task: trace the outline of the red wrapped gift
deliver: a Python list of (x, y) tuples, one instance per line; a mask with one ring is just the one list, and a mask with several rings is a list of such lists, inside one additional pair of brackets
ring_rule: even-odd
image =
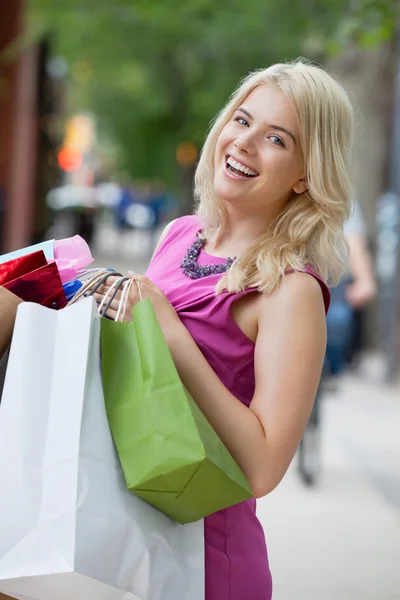
[(58, 309), (65, 307), (67, 302), (56, 263), (51, 263), (6, 283), (4, 287), (24, 301), (37, 303), (49, 308)]
[(0, 265), (0, 285), (3, 285), (20, 277), (28, 273), (36, 270), (48, 264), (43, 250), (39, 250), (30, 254), (13, 259), (1, 264)]

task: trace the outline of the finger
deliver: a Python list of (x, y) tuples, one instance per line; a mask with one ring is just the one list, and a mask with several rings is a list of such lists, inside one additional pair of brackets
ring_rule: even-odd
[(96, 292), (96, 293), (100, 293), (103, 297), (104, 296), (109, 293), (109, 298), (111, 298), (111, 296), (115, 294), (114, 298), (119, 299), (121, 298), (123, 288), (122, 287), (118, 290), (116, 291), (114, 287), (113, 290), (110, 291), (111, 286), (107, 286), (101, 285)]
[(109, 304), (107, 303), (109, 302), (100, 302), (99, 305), (99, 311), (101, 315), (112, 313), (117, 313), (119, 308), (119, 303), (114, 300), (114, 301)]
[[(103, 301), (106, 297), (100, 294), (96, 293), (93, 296), (99, 306), (103, 303), (102, 310), (103, 311), (106, 307), (108, 304), (108, 300)], [(119, 302), (117, 299), (113, 299), (109, 306), (110, 309), (117, 311), (119, 306)]]
[(106, 313), (102, 313), (101, 317), (107, 317), (113, 320), (115, 320), (117, 313), (117, 311), (111, 308), (109, 308)]
[(111, 289), (115, 290), (121, 287), (122, 283), (122, 277), (121, 277), (111, 276), (113, 277), (109, 277), (103, 282), (102, 282), (98, 289), (100, 290), (101, 289), (103, 293), (105, 293), (109, 290)]
[(114, 276), (108, 276), (107, 279), (102, 278), (98, 281), (95, 281), (90, 285), (89, 290), (91, 289), (97, 291), (101, 287), (105, 288), (109, 288), (118, 278)]
[(121, 279), (121, 277), (119, 276), (110, 276), (104, 281), (103, 285), (104, 284), (108, 287), (109, 287), (115, 283), (117, 281)]
[(129, 296), (135, 303), (139, 300), (140, 293), (139, 295), (139, 287), (141, 286), (142, 282), (142, 276), (139, 276), (130, 272), (129, 271), (128, 276), (133, 282), (131, 286), (130, 285)]
[(146, 276), (134, 274), (131, 272), (129, 272), (128, 275), (129, 278), (134, 280), (135, 281), (137, 285), (136, 286), (150, 282)]

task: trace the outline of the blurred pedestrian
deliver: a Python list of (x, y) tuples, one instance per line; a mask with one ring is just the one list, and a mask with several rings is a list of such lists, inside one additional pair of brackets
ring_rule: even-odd
[[(327, 374), (334, 376), (341, 374), (347, 364), (356, 358), (362, 346), (363, 321), (364, 309), (374, 297), (376, 293), (376, 283), (373, 271), (371, 255), (368, 247), (367, 232), (360, 206), (357, 202), (353, 202), (352, 211), (349, 218), (344, 227), (345, 236), (348, 246), (348, 268), (338, 286), (331, 290), (331, 305), (327, 320)], [(332, 392), (336, 387), (331, 379), (328, 386)], [(328, 382), (324, 381), (325, 388)]]
[[(164, 231), (145, 277), (140, 277), (142, 296), (151, 300), (182, 381), (249, 480), (255, 499), (269, 493), (278, 485), (293, 458), (311, 412), (325, 354), (326, 336), (325, 312), (330, 302), (326, 280), (337, 282), (342, 275), (346, 254), (343, 226), (349, 213), (351, 192), (349, 167), (353, 127), (353, 110), (344, 89), (322, 69), (300, 60), (292, 64), (280, 64), (248, 75), (211, 127), (196, 171), (195, 190), (198, 203), (197, 214), (174, 220)], [(264, 534), (256, 515), (256, 501), (252, 499), (205, 518), (205, 600), (271, 600), (272, 586)], [(131, 287), (126, 318), (140, 298), (137, 285)], [(122, 297), (118, 293), (107, 315), (114, 319)], [(111, 277), (95, 297), (99, 303), (115, 279)]]
[(154, 212), (154, 228), (159, 227), (165, 213), (167, 207), (168, 201), (167, 191), (165, 183), (161, 178), (153, 178), (150, 182), (150, 187), (149, 191), (148, 202), (150, 206)]
[(120, 180), (119, 196), (115, 205), (115, 216), (117, 228), (120, 230), (124, 230), (130, 227), (126, 220), (126, 213), (128, 209), (133, 203), (136, 199), (134, 196), (134, 191), (131, 184), (130, 180), (126, 176), (122, 176)]
[(155, 177), (150, 181), (149, 194), (147, 199), (148, 207), (152, 210), (154, 217), (150, 230), (154, 249), (157, 240), (155, 237), (159, 231), (160, 226), (167, 223), (168, 215), (176, 210), (176, 202), (172, 195), (168, 192), (166, 184), (161, 178)]
[(96, 223), (96, 218), (99, 209), (99, 205), (96, 188), (94, 185), (95, 182), (93, 169), (82, 167), (78, 172), (73, 174), (72, 179), (72, 183), (74, 191), (74, 196), (75, 204), (73, 208), (74, 222), (75, 222), (74, 231), (79, 235), (91, 246), (93, 241)]
[(360, 352), (364, 345), (365, 317), (367, 308), (376, 296), (377, 292), (377, 285), (373, 267), (373, 261), (371, 252), (369, 246), (368, 234), (366, 225), (359, 202), (355, 202), (352, 213), (344, 228), (345, 234), (349, 249), (349, 269), (351, 278), (346, 290), (346, 297), (353, 311), (354, 322), (353, 333), (349, 349), (348, 360), (351, 364), (357, 362)]

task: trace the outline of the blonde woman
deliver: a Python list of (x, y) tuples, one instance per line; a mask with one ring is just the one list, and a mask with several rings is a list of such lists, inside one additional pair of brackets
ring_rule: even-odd
[[(143, 295), (151, 299), (182, 380), (247, 477), (256, 499), (268, 494), (279, 484), (294, 456), (311, 411), (320, 376), (326, 345), (325, 315), (329, 304), (329, 292), (325, 281), (339, 281), (347, 254), (342, 229), (349, 212), (350, 185), (349, 168), (354, 113), (345, 91), (326, 71), (300, 60), (290, 64), (280, 64), (252, 73), (244, 80), (215, 121), (208, 135), (196, 173), (195, 190), (198, 203), (197, 214), (176, 219), (165, 229), (145, 277), (141, 278)], [(206, 600), (269, 600), (273, 592), (263, 531), (255, 513), (256, 503), (253, 499), (205, 518)], [(136, 288), (132, 286), (130, 306), (139, 301)], [(108, 314), (113, 318), (120, 302), (117, 297)], [(108, 288), (104, 285), (96, 299), (100, 301)]]

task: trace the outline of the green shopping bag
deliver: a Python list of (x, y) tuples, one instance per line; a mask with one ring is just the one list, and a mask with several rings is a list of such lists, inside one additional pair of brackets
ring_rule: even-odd
[(186, 523), (198, 520), (217, 511), (252, 497), (251, 489), (248, 481), (205, 417), (185, 389), (180, 379), (149, 298), (137, 303), (133, 310), (133, 322), (115, 322), (103, 318), (101, 322), (101, 336), (104, 392), (108, 419), (128, 488), (137, 495), (180, 523)]

